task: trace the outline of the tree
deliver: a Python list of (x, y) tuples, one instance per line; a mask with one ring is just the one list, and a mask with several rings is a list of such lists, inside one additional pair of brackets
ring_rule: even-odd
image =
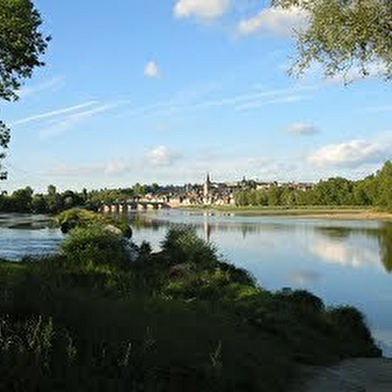
[(57, 192), (57, 188), (53, 185), (49, 185), (47, 188), (47, 192), (46, 201), (49, 213), (58, 213), (63, 207), (63, 202), (61, 197)]
[(32, 208), (33, 193), (33, 189), (28, 186), (24, 188), (14, 191), (10, 199), (11, 203), (11, 207), (13, 211), (18, 212), (31, 212)]
[(381, 169), (377, 173), (375, 177), (376, 182), (375, 187), (375, 201), (376, 206), (380, 207), (389, 211), (392, 211), (392, 201), (391, 197), (392, 185), (392, 161), (386, 161)]
[[(0, 0), (0, 99), (11, 101), (18, 99), (17, 92), (21, 86), (24, 79), (31, 77), (34, 69), (45, 64), (41, 61), (41, 57), (45, 52), (50, 38), (44, 36), (40, 30), (42, 24), (42, 20), (40, 14), (35, 8), (31, 0)], [(4, 123), (0, 121), (0, 148), (7, 149), (10, 138), (10, 130)], [(6, 173), (4, 172), (0, 172), (0, 179), (5, 179)], [(0, 160), (4, 158), (4, 151), (0, 155)]]
[[(8, 148), (9, 143), (10, 139), (10, 130), (0, 119), (0, 146), (3, 150), (7, 148)], [(1, 171), (2, 166), (0, 165), (0, 180), (4, 180), (7, 176), (7, 172), (2, 170)], [(5, 152), (3, 151), (1, 152), (0, 153), (0, 160), (4, 159), (5, 157)]]
[(47, 204), (45, 198), (42, 194), (36, 194), (33, 196), (32, 203), (32, 211), (35, 213), (46, 213), (48, 210)]
[(307, 26), (296, 31), (297, 45), (297, 58), (294, 62), (290, 71), (292, 74), (299, 75), (314, 63), (321, 63), (324, 68), (325, 75), (330, 76), (341, 74), (350, 80), (350, 71), (359, 72), (361, 76), (366, 76), (377, 68), (377, 72), (388, 80), (392, 80), (392, 2), (388, 0), (272, 0), (272, 5), (280, 7), (300, 7), (308, 13), (308, 22)]

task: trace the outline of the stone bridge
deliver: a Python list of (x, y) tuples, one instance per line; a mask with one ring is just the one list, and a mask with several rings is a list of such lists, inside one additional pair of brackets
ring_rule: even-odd
[(136, 210), (142, 211), (143, 210), (156, 210), (166, 208), (170, 208), (170, 206), (167, 202), (163, 201), (147, 200), (133, 200), (129, 201), (121, 201), (110, 203), (102, 203), (102, 206), (100, 208), (100, 212), (124, 212)]

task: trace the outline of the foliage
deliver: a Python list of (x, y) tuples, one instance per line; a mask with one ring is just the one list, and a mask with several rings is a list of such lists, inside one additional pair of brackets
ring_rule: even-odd
[(30, 78), (34, 69), (45, 64), (40, 60), (41, 55), (45, 52), (49, 38), (45, 37), (40, 30), (42, 23), (41, 16), (30, 0), (1, 0), (0, 15), (0, 40), (1, 44), (0, 69), (0, 97), (7, 100), (13, 100), (17, 98), (16, 91), (20, 88), (22, 79)]
[(309, 292), (305, 290), (283, 290), (277, 293), (277, 297), (280, 298), (289, 299), (291, 303), (295, 304), (299, 307), (308, 312), (322, 312), (324, 309), (324, 305), (321, 299)]
[(127, 246), (127, 242), (121, 234), (115, 232), (104, 226), (97, 224), (93, 224), (86, 227), (77, 227), (72, 230), (64, 241), (61, 246), (61, 252), (67, 258), (68, 264), (78, 268), (83, 267), (93, 269), (100, 266), (108, 267), (115, 266), (119, 266), (124, 267), (128, 265), (130, 258)]
[(182, 225), (178, 225), (172, 227), (167, 233), (161, 244), (163, 254), (166, 258), (166, 262), (170, 265), (174, 265), (186, 262), (191, 264), (194, 268), (203, 269), (213, 267), (218, 260), (217, 253), (215, 247), (207, 243), (197, 236), (193, 227)]
[(74, 208), (76, 209), (71, 209), (64, 211), (57, 216), (56, 219), (63, 233), (66, 233), (72, 229), (76, 227), (86, 227), (91, 224), (96, 223), (103, 222), (104, 219), (103, 216), (97, 214), (91, 211), (86, 210), (82, 209), (78, 209)]
[[(392, 183), (392, 163), (387, 160), (377, 172), (360, 180), (354, 181), (339, 177), (334, 177), (321, 180), (313, 185), (301, 186), (294, 184), (271, 184), (268, 188), (256, 189), (252, 187), (242, 189), (235, 193), (235, 202), (237, 206), (295, 207), (310, 206), (346, 206), (373, 207), (388, 211), (392, 211), (392, 199), (391, 195)], [(59, 193), (54, 185), (49, 185), (46, 194), (34, 194), (30, 187), (16, 190), (10, 195), (4, 193), (0, 195), (0, 212), (23, 212), (46, 213), (58, 213), (65, 210), (75, 208), (92, 210), (97, 211), (103, 203), (117, 202), (115, 200), (126, 200), (134, 195), (133, 188), (107, 190), (86, 192), (85, 188), (82, 192), (76, 192), (69, 190)], [(126, 220), (121, 221), (107, 217), (107, 222), (116, 226), (129, 238), (132, 234)], [(154, 184), (148, 188), (145, 184), (146, 189), (159, 189)], [(134, 226), (139, 223), (135, 217)]]
[[(298, 363), (324, 364), (354, 355), (375, 356), (381, 355), (371, 337), (362, 314), (352, 308), (326, 309), (319, 298), (305, 291), (284, 290), (275, 294), (261, 289), (246, 272), (220, 260), (214, 247), (201, 239), (196, 240), (194, 230), (176, 226), (166, 234), (164, 251), (153, 253), (147, 242), (135, 247), (138, 256), (135, 261), (122, 263), (124, 238), (107, 231), (100, 225), (73, 228), (62, 246), (62, 253), (31, 262), (13, 263), (0, 262), (0, 344), (0, 371), (4, 376), (0, 382), (0, 390), (48, 391), (52, 390), (179, 391), (284, 391), (290, 384)], [(195, 250), (200, 250), (203, 257), (195, 255)]]
[[(34, 69), (44, 65), (40, 58), (45, 52), (49, 38), (44, 36), (41, 31), (42, 20), (39, 13), (30, 0), (0, 0), (0, 98), (9, 101), (17, 99), (17, 91), (21, 86), (22, 80), (31, 77)], [(0, 121), (0, 147), (4, 149), (8, 147), (10, 136), (10, 130), (4, 123)], [(6, 178), (6, 172), (0, 172), (0, 179)], [(3, 151), (0, 155), (0, 159), (4, 158)]]
[(100, 224), (111, 230), (119, 233), (129, 239), (132, 235), (132, 230), (128, 223), (127, 219), (117, 219), (106, 216), (87, 210), (79, 208), (74, 208), (72, 209), (66, 210), (59, 214), (56, 219), (63, 233), (67, 233), (72, 229), (76, 227), (80, 227), (85, 228), (92, 224)]
[(253, 190), (246, 189), (239, 191), (236, 195), (236, 204), (239, 206), (269, 206), (273, 207), (278, 206), (290, 207), (301, 206), (369, 206), (378, 208), (392, 212), (392, 199), (391, 195), (392, 183), (392, 162), (386, 161), (381, 169), (376, 173), (361, 180), (353, 181), (340, 177), (335, 177), (320, 181), (310, 188), (304, 189), (294, 187), (281, 187), (274, 185), (267, 189)]
[(314, 63), (322, 63), (327, 76), (342, 74), (350, 79), (350, 71), (359, 72), (363, 77), (374, 71), (374, 66), (378, 67), (377, 71), (387, 79), (392, 79), (392, 3), (388, 0), (320, 0), (316, 1), (292, 0), (272, 0), (272, 5), (286, 7), (299, 6), (308, 12), (308, 26), (296, 32), (297, 46), (297, 59), (291, 70), (295, 74), (300, 74)]
[(13, 204), (12, 208), (16, 211), (21, 212), (28, 212), (31, 210), (32, 206), (32, 198), (33, 192), (32, 188), (28, 187), (27, 187), (23, 189), (19, 189), (13, 192), (12, 197)]
[[(7, 149), (10, 141), (10, 130), (6, 125), (5, 123), (0, 120), (0, 145), (1, 149)], [(0, 174), (0, 180), (6, 179), (7, 177), (7, 172), (5, 171), (1, 171)], [(0, 160), (5, 158), (5, 153), (3, 150), (0, 154)], [(0, 164), (0, 168), (1, 170), (1, 166)]]

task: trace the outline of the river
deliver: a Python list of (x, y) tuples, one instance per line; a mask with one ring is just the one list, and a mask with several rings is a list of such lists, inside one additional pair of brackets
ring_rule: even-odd
[[(138, 244), (145, 240), (151, 243), (153, 249), (157, 250), (169, 226), (173, 224), (189, 224), (195, 227), (200, 236), (215, 244), (222, 258), (250, 271), (261, 286), (271, 290), (276, 290), (286, 287), (306, 289), (321, 297), (327, 305), (346, 304), (356, 306), (365, 313), (369, 325), (385, 356), (392, 356), (392, 263), (392, 224), (378, 221), (333, 220), (306, 218), (240, 216), (177, 210), (161, 210), (163, 211), (130, 214), (129, 218), (134, 231), (133, 240)], [(56, 251), (60, 242), (64, 237), (59, 230), (50, 226), (48, 219), (44, 216), (16, 215), (0, 215), (0, 257), (16, 260), (27, 254), (38, 254)]]

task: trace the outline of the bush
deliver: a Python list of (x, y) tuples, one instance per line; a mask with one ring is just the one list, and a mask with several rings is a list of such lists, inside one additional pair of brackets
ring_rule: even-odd
[(203, 269), (216, 266), (218, 262), (217, 253), (215, 247), (198, 237), (194, 228), (187, 226), (176, 225), (170, 228), (161, 244), (163, 253), (169, 265), (173, 265), (185, 263), (190, 263), (197, 269)]
[(102, 217), (94, 212), (82, 209), (78, 209), (74, 208), (75, 209), (70, 209), (63, 212), (56, 217), (57, 221), (63, 233), (67, 233), (74, 228), (79, 227), (87, 227), (88, 225), (102, 221)]
[(301, 311), (306, 312), (312, 312), (319, 313), (324, 310), (324, 306), (323, 302), (320, 298), (309, 292), (305, 290), (298, 290), (284, 289), (277, 293), (277, 297), (282, 299), (286, 299), (291, 304), (298, 307)]
[(351, 356), (378, 356), (382, 353), (376, 346), (366, 322), (365, 317), (359, 310), (351, 306), (339, 306), (328, 311), (328, 315), (332, 323), (335, 327), (342, 341), (346, 344), (350, 341), (351, 347), (346, 349)]
[(71, 230), (77, 227), (83, 227), (85, 228), (91, 225), (97, 224), (108, 225), (112, 226), (116, 228), (121, 232), (123, 236), (127, 238), (131, 238), (132, 234), (132, 230), (128, 223), (126, 219), (119, 220), (108, 217), (104, 217), (103, 215), (87, 210), (83, 209), (74, 208), (65, 211), (58, 215), (56, 219), (63, 233), (67, 233)]
[(64, 241), (61, 246), (61, 252), (67, 258), (68, 264), (77, 267), (115, 266), (123, 268), (129, 264), (130, 258), (130, 253), (128, 247), (128, 243), (124, 237), (106, 227), (99, 225), (91, 225), (85, 228), (81, 227), (77, 227), (72, 230), (69, 235)]

